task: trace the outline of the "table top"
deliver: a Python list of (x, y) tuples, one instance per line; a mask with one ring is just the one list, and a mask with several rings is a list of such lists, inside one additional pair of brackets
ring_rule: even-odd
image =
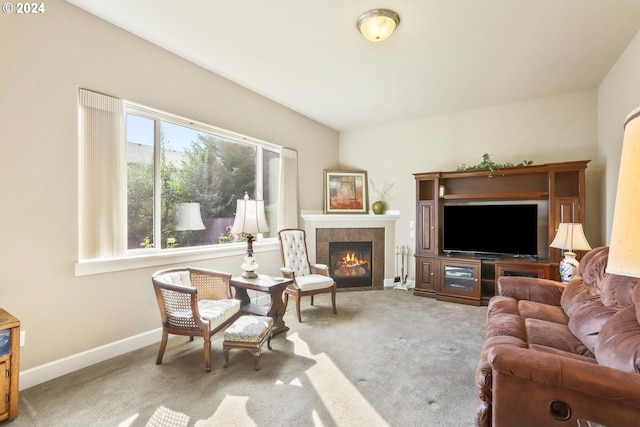
[(265, 275), (259, 275), (259, 278), (250, 279), (244, 278), (241, 276), (233, 276), (230, 281), (232, 286), (238, 286), (245, 287), (251, 289), (263, 290), (267, 290), (272, 287), (285, 287), (293, 283), (293, 279), (286, 278), (280, 277), (276, 277)]

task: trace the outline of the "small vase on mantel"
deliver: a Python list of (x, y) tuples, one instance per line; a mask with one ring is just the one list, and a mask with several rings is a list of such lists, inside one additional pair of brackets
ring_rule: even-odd
[(374, 214), (383, 214), (385, 209), (384, 204), (384, 202), (380, 201), (375, 201), (372, 205), (372, 210)]

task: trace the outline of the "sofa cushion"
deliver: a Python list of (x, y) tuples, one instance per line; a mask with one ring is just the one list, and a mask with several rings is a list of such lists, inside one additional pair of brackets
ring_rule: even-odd
[(601, 285), (601, 293), (600, 298), (602, 303), (607, 306), (626, 306), (632, 304), (632, 292), (638, 282), (640, 282), (640, 279), (630, 277), (611, 274), (607, 274)]
[(488, 319), (488, 322), (486, 336), (488, 338), (496, 336), (511, 336), (519, 339), (526, 344), (527, 338), (525, 327), (524, 319), (518, 315), (508, 314), (498, 314)]
[(635, 306), (627, 306), (611, 317), (604, 325), (598, 337), (595, 347), (595, 355), (599, 364), (621, 370), (627, 372), (640, 372), (640, 325), (637, 318)]
[(487, 313), (487, 319), (499, 314), (509, 314), (519, 316), (525, 318), (535, 318), (562, 324), (567, 324), (568, 318), (560, 306), (551, 305), (527, 300), (518, 300), (510, 297), (500, 296), (493, 296), (489, 302)]
[(543, 320), (566, 325), (568, 323), (569, 319), (563, 310), (561, 306), (554, 306), (537, 302), (521, 300), (518, 303), (518, 311), (523, 318), (530, 318)]
[(606, 306), (602, 305), (599, 299), (587, 301), (581, 306), (576, 308), (571, 315), (568, 326), (572, 333), (578, 339), (592, 352), (593, 352), (599, 334), (603, 326), (613, 315), (619, 311), (620, 306)]
[(600, 284), (607, 273), (606, 274), (606, 269), (609, 251), (609, 247), (599, 247), (593, 249), (585, 254), (580, 261), (579, 270), (579, 274), (586, 285), (590, 290), (593, 295), (600, 295)]
[(560, 324), (537, 319), (525, 319), (526, 337), (528, 344), (535, 344), (545, 346), (580, 355), (589, 357), (593, 357), (593, 353), (579, 340), (575, 337), (567, 326)]
[(592, 302), (600, 302), (600, 298), (599, 294), (594, 294), (590, 292), (590, 288), (585, 284), (581, 276), (575, 276), (566, 287), (562, 295), (561, 302), (562, 309), (569, 318), (573, 316), (574, 311), (582, 307), (585, 303)]

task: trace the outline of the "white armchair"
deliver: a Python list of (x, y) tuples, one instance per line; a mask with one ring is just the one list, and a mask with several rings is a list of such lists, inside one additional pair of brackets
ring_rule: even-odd
[(337, 315), (336, 302), (336, 285), (333, 279), (329, 275), (329, 270), (327, 266), (322, 264), (317, 264), (311, 265), (308, 258), (306, 243), (306, 236), (304, 230), (298, 229), (284, 229), (278, 232), (280, 242), (282, 267), (281, 271), (284, 277), (293, 278), (293, 284), (286, 288), (284, 294), (284, 299), (285, 307), (287, 306), (289, 295), (295, 296), (296, 300), (296, 311), (299, 322), (302, 324), (300, 308), (300, 301), (302, 296), (311, 296), (311, 306), (314, 302), (314, 295), (324, 293), (331, 293), (333, 313)]

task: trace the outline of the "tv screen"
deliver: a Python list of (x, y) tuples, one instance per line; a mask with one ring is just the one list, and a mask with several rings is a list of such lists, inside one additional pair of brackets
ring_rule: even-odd
[(538, 256), (538, 206), (534, 204), (479, 204), (475, 205), (444, 205), (443, 232), (442, 239), (444, 252), (466, 252), (488, 254), (498, 254), (532, 256)]

